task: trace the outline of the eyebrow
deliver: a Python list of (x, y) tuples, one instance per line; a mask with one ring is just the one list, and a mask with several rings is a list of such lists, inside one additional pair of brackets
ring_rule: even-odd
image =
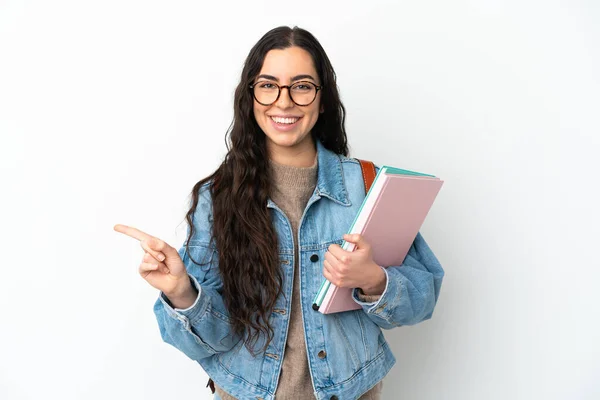
[[(302, 75), (298, 75), (291, 78), (291, 81), (295, 81), (303, 79), (310, 79), (314, 81), (316, 81), (317, 80), (310, 75), (306, 74), (300, 74)], [(271, 75), (264, 74), (260, 74), (256, 79), (265, 78), (263, 79), (273, 80), (279, 82), (279, 79)]]

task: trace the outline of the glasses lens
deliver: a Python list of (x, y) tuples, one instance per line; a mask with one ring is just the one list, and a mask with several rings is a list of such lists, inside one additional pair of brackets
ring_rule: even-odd
[(266, 104), (270, 104), (274, 102), (277, 98), (279, 93), (279, 89), (276, 84), (271, 82), (262, 81), (258, 82), (254, 85), (254, 95), (256, 99), (259, 103)]
[(293, 84), (290, 90), (290, 94), (294, 102), (299, 105), (307, 105), (311, 103), (315, 100), (317, 91), (315, 85), (309, 82), (298, 82)]

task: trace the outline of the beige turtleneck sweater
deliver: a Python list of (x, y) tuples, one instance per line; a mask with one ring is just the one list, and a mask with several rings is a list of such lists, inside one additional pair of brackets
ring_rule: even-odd
[[(314, 390), (311, 380), (306, 351), (300, 301), (300, 283), (298, 257), (296, 255), (294, 266), (294, 274), (292, 300), (288, 333), (282, 368), (275, 395), (276, 400), (301, 399), (315, 399)], [(299, 223), (306, 205), (316, 186), (318, 167), (316, 157), (312, 167), (304, 168), (294, 167), (278, 164), (271, 160), (270, 167), (272, 183), (272, 192), (269, 196), (285, 214), (289, 220), (292, 226), (294, 242), (294, 255), (298, 254), (297, 236)], [(380, 400), (382, 382), (379, 382), (376, 386), (361, 396), (359, 400)], [(216, 385), (215, 390), (223, 400), (237, 400)], [(380, 296), (374, 297), (360, 296), (366, 301), (373, 301)]]

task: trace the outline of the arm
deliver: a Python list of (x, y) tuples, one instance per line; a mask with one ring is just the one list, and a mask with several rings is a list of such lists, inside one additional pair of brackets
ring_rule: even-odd
[(386, 274), (386, 287), (379, 299), (373, 302), (366, 302), (361, 300), (357, 289), (353, 290), (352, 297), (363, 309), (372, 321), (384, 329), (390, 329), (397, 326), (406, 325), (413, 325), (431, 317), (438, 298), (444, 274), (443, 270), (439, 262), (419, 232), (418, 233), (402, 265), (382, 268)]
[(228, 351), (236, 344), (239, 338), (234, 336), (230, 326), (228, 312), (225, 306), (220, 292), (222, 287), (217, 273), (216, 252), (212, 251), (208, 246), (190, 245), (190, 251), (194, 260), (202, 260), (209, 252), (212, 259), (207, 265), (198, 266), (192, 263), (188, 254), (183, 246), (179, 251), (188, 271), (193, 286), (198, 294), (193, 304), (185, 309), (174, 308), (164, 293), (161, 293), (154, 306), (154, 310), (163, 340), (177, 348), (192, 359), (197, 361), (215, 354)]
[[(197, 293), (194, 300), (181, 303), (179, 299), (171, 298), (176, 305), (192, 303), (189, 307), (182, 309), (175, 306), (162, 291), (154, 306), (154, 310), (163, 340), (180, 350), (192, 359), (197, 361), (215, 354), (228, 351), (241, 339), (234, 335), (231, 329), (228, 312), (222, 297), (222, 289), (223, 285), (219, 275), (218, 258), (218, 253), (210, 241), (210, 234), (209, 217), (211, 211), (210, 202), (206, 191), (201, 194), (194, 217), (196, 231), (192, 239), (189, 243), (189, 253), (183, 244), (178, 252), (185, 266), (193, 288), (192, 295)], [(192, 259), (200, 264), (193, 263)]]

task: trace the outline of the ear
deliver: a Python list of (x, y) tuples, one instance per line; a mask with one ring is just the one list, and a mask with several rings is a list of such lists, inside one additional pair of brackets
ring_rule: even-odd
[(320, 113), (324, 113), (324, 106), (322, 103), (320, 106)]

